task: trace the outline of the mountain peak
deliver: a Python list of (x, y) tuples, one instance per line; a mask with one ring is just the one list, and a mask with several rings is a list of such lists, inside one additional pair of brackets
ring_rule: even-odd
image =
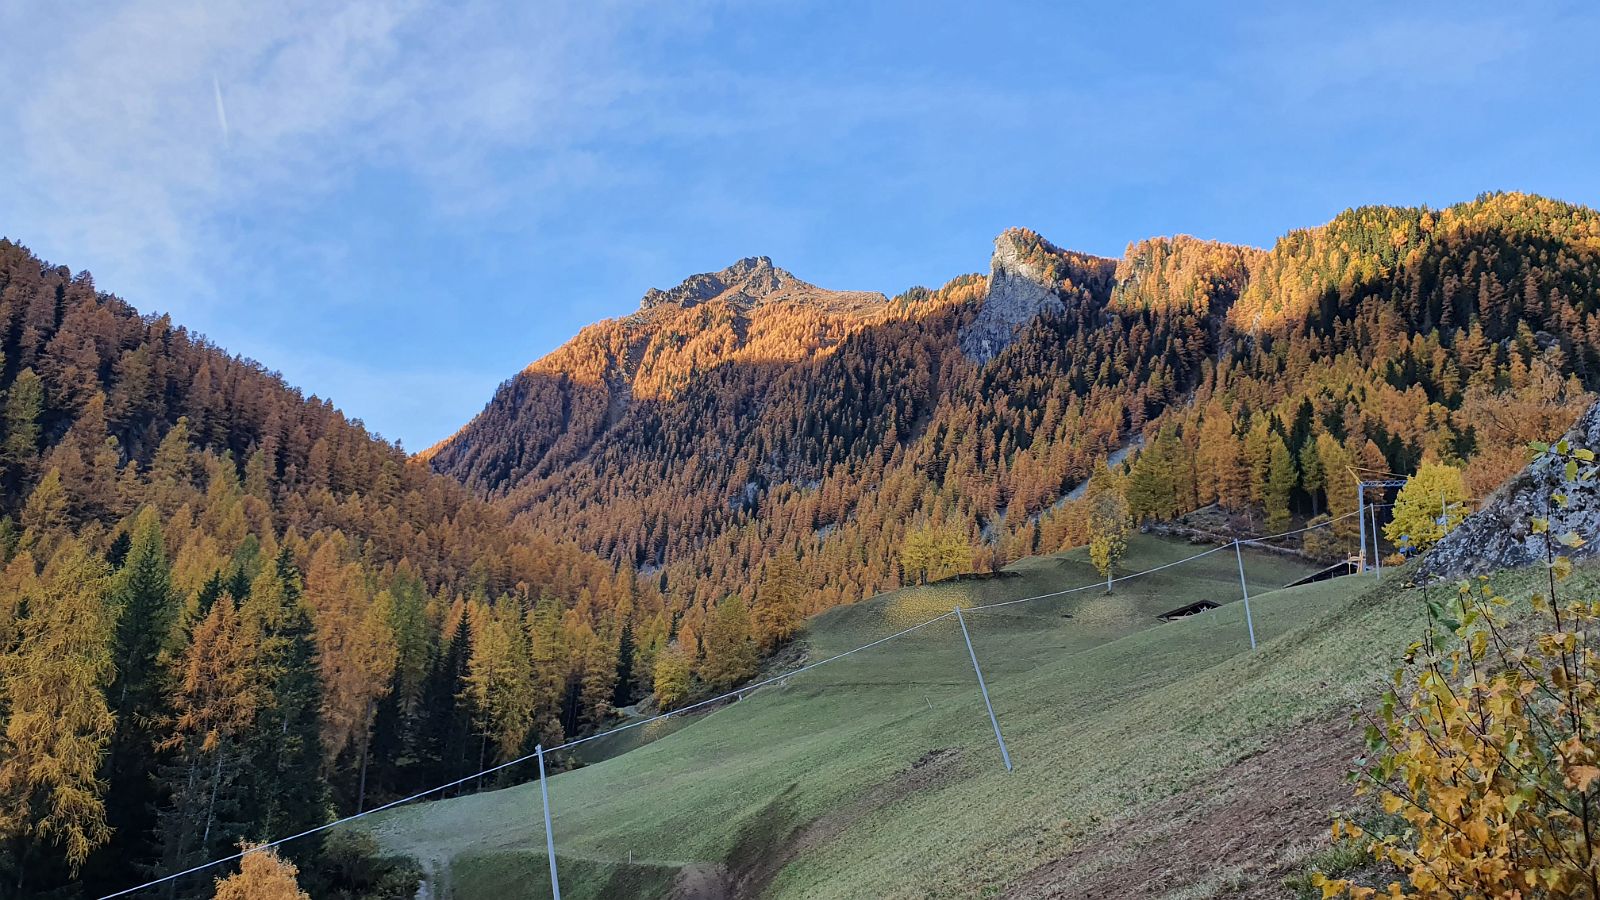
[(643, 296), (640, 307), (642, 311), (668, 305), (686, 308), (720, 298), (742, 308), (749, 308), (769, 300), (820, 290), (775, 266), (769, 256), (745, 257), (720, 271), (693, 275), (669, 290), (650, 289)]
[(1052, 279), (1032, 257), (1042, 248), (1045, 254), (1056, 249), (1034, 232), (1014, 227), (1003, 232), (995, 240), (988, 291), (978, 315), (961, 334), (961, 347), (966, 354), (981, 364), (991, 360), (1012, 343), (1024, 325), (1043, 312), (1060, 312), (1065, 306), (1053, 290)]
[(995, 238), (987, 293), (978, 314), (961, 334), (961, 349), (981, 365), (993, 359), (1013, 343), (1027, 324), (1042, 314), (1059, 314), (1067, 308), (1062, 291), (1097, 284), (1108, 290), (1116, 261), (1060, 248), (1029, 228), (1009, 228)]

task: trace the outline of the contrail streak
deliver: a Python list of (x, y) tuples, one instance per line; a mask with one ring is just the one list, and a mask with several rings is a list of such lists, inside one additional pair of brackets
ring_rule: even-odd
[(217, 115), (219, 124), (224, 140), (225, 145), (229, 144), (230, 133), (224, 104), (219, 82), (214, 74), (213, 84)]

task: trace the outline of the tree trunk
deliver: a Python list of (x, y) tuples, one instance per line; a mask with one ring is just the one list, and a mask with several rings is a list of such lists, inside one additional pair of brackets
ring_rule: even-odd
[(359, 777), (357, 813), (363, 812), (366, 787), (370, 744), (371, 738), (371, 711), (372, 705), (369, 701), (365, 718), (367, 725), (363, 732), (361, 747)]
[(25, 879), (28, 868), (28, 864), (33, 847), (32, 842), (19, 833), (15, 841), (18, 847), (15, 853), (18, 864), (18, 871), (16, 883), (17, 894), (21, 897), (25, 884)]
[(364, 741), (362, 746), (359, 781), (357, 811), (359, 813), (364, 811), (364, 803), (367, 779), (368, 759), (368, 742)]
[(202, 837), (200, 848), (204, 855), (209, 843), (209, 834), (214, 822), (214, 813), (220, 786), (223, 756), (223, 750), (219, 747), (216, 752), (216, 761), (213, 771), (210, 797), (208, 802), (206, 822)]
[[(185, 780), (177, 826), (175, 851), (163, 851), (168, 868), (177, 869), (186, 857), (188, 840), (192, 837), (195, 812), (195, 794), (198, 769), (193, 757), (185, 751), (187, 758)], [(173, 879), (167, 882), (164, 893), (169, 900), (176, 900), (179, 879)]]

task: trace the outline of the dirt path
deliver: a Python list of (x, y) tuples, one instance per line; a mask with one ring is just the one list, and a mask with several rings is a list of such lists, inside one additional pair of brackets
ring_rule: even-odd
[(760, 897), (778, 874), (793, 859), (829, 841), (870, 812), (953, 777), (962, 754), (950, 748), (928, 752), (907, 769), (838, 810), (804, 824), (794, 824), (787, 794), (776, 799), (751, 825), (728, 865), (708, 864), (686, 866), (676, 880), (670, 900), (742, 900)]
[(1360, 732), (1343, 715), (1298, 727), (1262, 752), (1237, 763), (1185, 791), (1108, 826), (1071, 854), (1031, 871), (1004, 895), (1012, 900), (1103, 898), (1281, 898), (1290, 896), (1283, 879), (1299, 870), (1307, 853), (1327, 843), (1332, 811), (1353, 808), (1354, 800), (1344, 777), (1361, 746)]

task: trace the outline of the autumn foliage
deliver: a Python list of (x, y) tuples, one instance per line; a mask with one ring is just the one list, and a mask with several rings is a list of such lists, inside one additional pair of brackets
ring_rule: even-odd
[(310, 900), (309, 895), (300, 890), (296, 879), (298, 868), (283, 860), (271, 849), (246, 847), (247, 851), (240, 861), (240, 872), (216, 881), (215, 900)]
[(1106, 581), (1107, 592), (1112, 590), (1114, 569), (1126, 553), (1128, 539), (1131, 529), (1130, 514), (1123, 481), (1111, 473), (1102, 471), (1091, 479), (1085, 497), (1088, 508), (1088, 544), (1090, 560)]
[(1437, 543), (1467, 516), (1470, 510), (1461, 472), (1456, 468), (1439, 464), (1424, 464), (1405, 484), (1396, 497), (1390, 522), (1384, 527), (1385, 534), (1395, 546), (1408, 550), (1424, 551)]
[[(578, 733), (648, 689), (650, 666), (675, 625), (657, 585), (559, 538), (536, 535), (315, 397), (305, 397), (255, 362), (231, 357), (160, 316), (143, 316), (81, 274), (45, 265), (16, 244), (0, 240), (0, 857), (0, 883), (25, 896), (75, 886), (89, 893), (125, 888), (136, 872), (172, 872), (231, 852), (240, 840), (265, 841), (464, 774), (521, 747), (526, 736)], [(325, 887), (314, 837), (287, 848), (317, 889)], [(177, 883), (179, 897), (210, 890), (209, 872)], [(626, 695), (615, 696), (619, 672), (630, 672)]]
[[(1600, 649), (1600, 601), (1562, 595), (1573, 566), (1559, 551), (1586, 541), (1578, 534), (1551, 535), (1543, 518), (1533, 521), (1534, 533), (1543, 535), (1547, 546), (1546, 591), (1533, 599), (1539, 627), (1525, 640), (1507, 623), (1508, 600), (1491, 589), (1487, 578), (1461, 584), (1452, 602), (1429, 601), (1430, 631), (1408, 651), (1417, 662), (1399, 671), (1367, 733), (1373, 757), (1362, 774), (1359, 791), (1376, 795), (1385, 811), (1404, 822), (1404, 827), (1368, 830), (1345, 820), (1334, 824), (1334, 836), (1355, 839), (1404, 877), (1380, 889), (1316, 875), (1324, 896), (1431, 898), (1462, 897), (1600, 897)], [(1592, 481), (1597, 475), (1592, 451), (1559, 445), (1546, 451), (1567, 458), (1568, 482)]]
[[(1183, 237), (1136, 242), (1119, 261), (1064, 250), (1029, 232), (1026, 254), (1063, 303), (982, 367), (961, 353), (958, 336), (986, 298), (986, 278), (973, 274), (890, 298), (795, 291), (765, 305), (723, 295), (601, 323), (503, 386), (488, 410), (452, 441), (419, 459), (253, 361), (231, 356), (162, 316), (144, 315), (77, 274), (0, 240), (0, 878), (21, 893), (125, 888), (129, 868), (168, 872), (435, 785), (604, 726), (616, 708), (654, 699), (667, 708), (748, 678), (812, 613), (911, 582), (1086, 543), (1105, 530), (1101, 498), (1068, 496), (1118, 452), (1119, 529), (1217, 504), (1253, 526), (1355, 510), (1350, 469), (1409, 473), (1431, 463), (1460, 469), (1467, 494), (1480, 496), (1521, 463), (1526, 440), (1561, 430), (1600, 382), (1600, 214), (1541, 198), (1505, 193), (1442, 210), (1359, 208), (1261, 251)], [(319, 839), (284, 848), (317, 895)], [(211, 882), (190, 877), (176, 893), (198, 896)], [(1330, 529), (1348, 544), (1352, 521)]]
[[(1425, 462), (1459, 468), (1470, 496), (1482, 496), (1525, 463), (1526, 441), (1562, 431), (1600, 383), (1600, 216), (1591, 210), (1525, 194), (1493, 194), (1446, 209), (1367, 207), (1342, 213), (1327, 225), (1291, 232), (1267, 252), (1184, 237), (1138, 241), (1117, 261), (1066, 251), (1023, 231), (1026, 254), (1064, 303), (1062, 313), (1040, 316), (995, 360), (981, 367), (960, 353), (958, 336), (985, 298), (985, 278), (965, 275), (935, 290), (914, 288), (874, 310), (787, 302), (748, 308), (713, 301), (682, 310), (666, 305), (595, 327), (506, 383), (485, 411), (429, 460), (515, 512), (535, 531), (576, 535), (585, 547), (620, 564), (656, 571), (687, 619), (703, 620), (727, 593), (746, 591), (776, 554), (799, 559), (812, 585), (805, 613), (858, 599), (921, 577), (901, 556), (911, 534), (930, 521), (982, 536), (1003, 560), (1087, 543), (1088, 509), (1064, 497), (1113, 452), (1134, 446), (1127, 495), (1134, 520), (1165, 518), (1217, 502), (1259, 530), (1276, 531), (1296, 517), (1345, 516), (1357, 507), (1351, 468), (1408, 475)], [(1334, 525), (1343, 553), (1354, 548), (1355, 522), (1346, 516)]]

